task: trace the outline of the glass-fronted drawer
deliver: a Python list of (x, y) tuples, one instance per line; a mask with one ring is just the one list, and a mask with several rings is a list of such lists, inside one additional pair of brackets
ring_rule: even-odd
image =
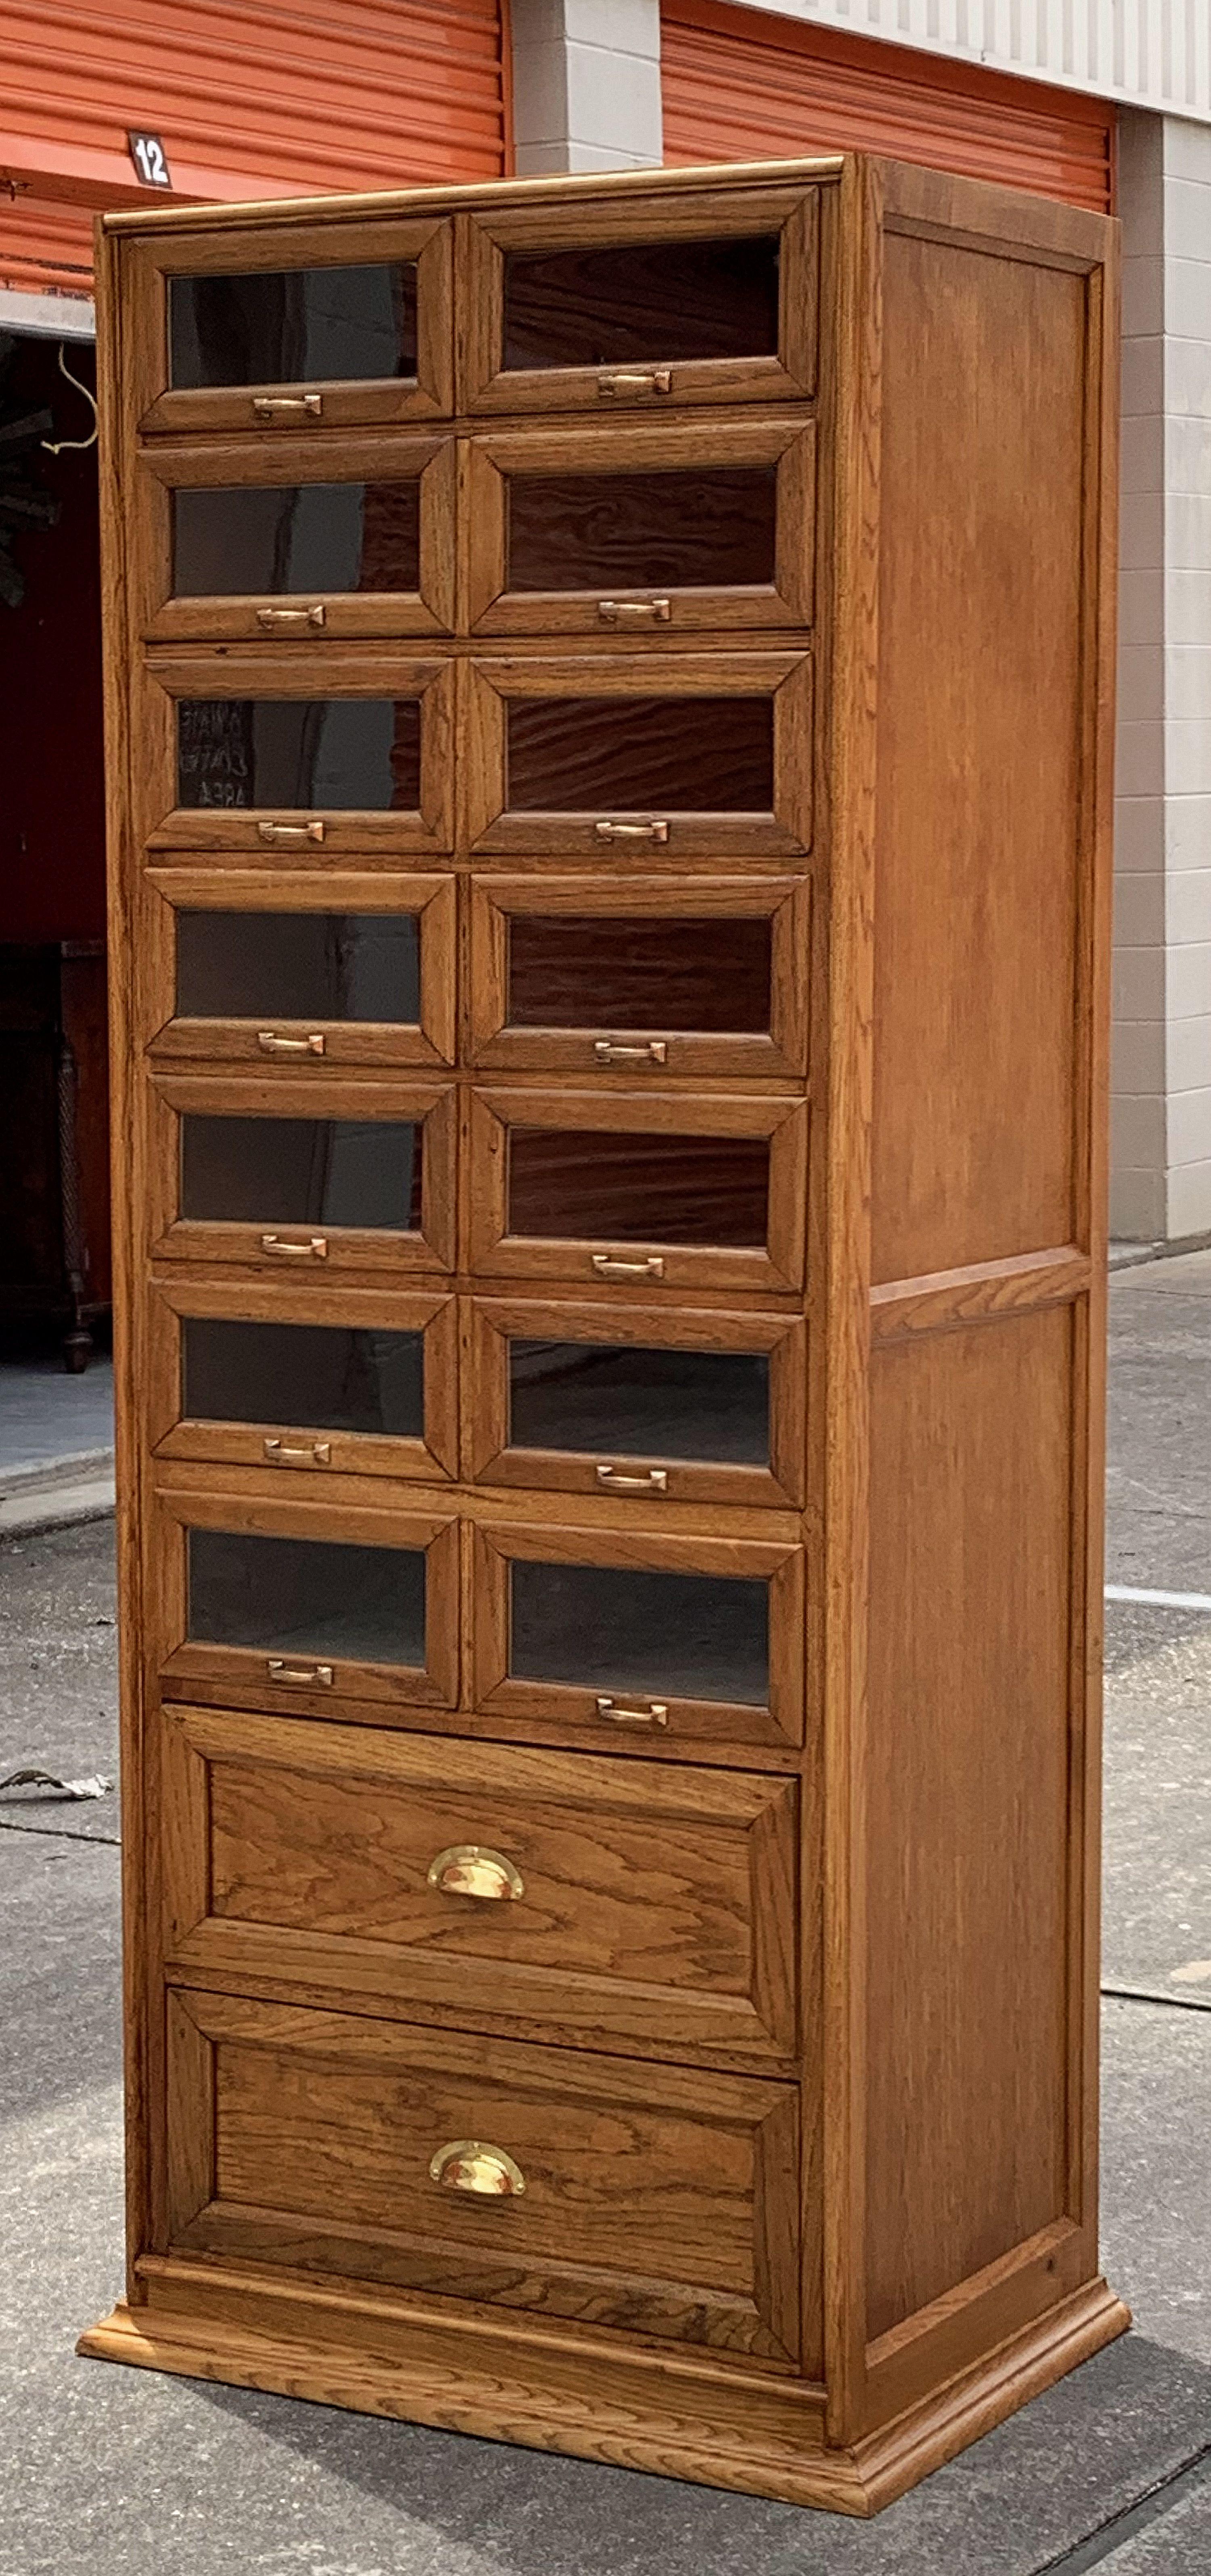
[(704, 627), (743, 629), (810, 626), (813, 610), (815, 423), (712, 420), (708, 434), (702, 426), (634, 427), (480, 436), (468, 445), (465, 530), (469, 617), (472, 634), (578, 632), (659, 637)]
[(136, 612), (144, 635), (152, 640), (268, 639), (313, 646), (325, 638), (392, 636), (450, 630), (454, 625), (453, 546), (455, 451), (452, 440), (407, 436), (343, 439), (317, 453), (315, 443), (288, 437), (249, 451), (246, 441), (187, 445), (158, 441), (140, 451), (138, 497), (132, 520)]
[(313, 875), (298, 882), (264, 873), (179, 870), (157, 872), (154, 931), (144, 965), (152, 1059), (322, 1070), (325, 1065), (452, 1065), (456, 1047), (455, 890), (452, 878)]
[(458, 1336), (453, 1297), (341, 1286), (339, 1290), (289, 1277), (271, 1283), (156, 1280), (150, 1290), (146, 1402), (148, 1437), (157, 1458), (270, 1467), (301, 1477), (350, 1474), (447, 1480), (458, 1473)]
[(475, 1706), (488, 1716), (583, 1726), (593, 1743), (616, 1742), (649, 1749), (688, 1738), (799, 1744), (803, 1734), (804, 1572), (802, 1550), (788, 1542), (668, 1538), (618, 1531), (481, 1524), (475, 1531)]
[(539, 1304), (480, 1298), (473, 1305), (470, 1473), (484, 1484), (607, 1494), (641, 1500), (708, 1501), (802, 1507), (806, 1466), (805, 1325), (801, 1319), (559, 1302)]
[(381, 1723), (392, 1706), (454, 1707), (458, 1696), (458, 1524), (451, 1519), (399, 1511), (329, 1508), (318, 1531), (314, 1506), (165, 1484), (157, 1493), (150, 1543), (155, 1559), (147, 1612), (160, 1676), (166, 1690), (231, 1706), (243, 1704), (298, 1714), (357, 1716), (359, 1701), (369, 1722)]
[(705, 401), (760, 401), (812, 394), (815, 385), (818, 277), (818, 189), (800, 185), (743, 191), (684, 192), (674, 205), (512, 206), (470, 216), (464, 269), (465, 337), (459, 408), (473, 413), (666, 408)]
[(133, 412), (142, 433), (240, 429), (267, 440), (284, 433), (435, 417), (452, 409), (452, 222), (425, 217), (297, 226), (211, 229), (123, 246), (125, 284), (133, 319), (128, 366)]
[(443, 662), (345, 657), (327, 646), (301, 657), (278, 648), (173, 659), (153, 653), (145, 664), (140, 810), (141, 836), (151, 851), (230, 852), (263, 864), (270, 852), (295, 865), (326, 865), (332, 856), (446, 852), (452, 845), (452, 664)]
[(619, 861), (711, 857), (725, 861), (798, 857), (811, 846), (812, 666), (806, 654), (752, 653), (614, 655), (562, 661), (482, 661), (471, 666), (464, 828), (473, 853), (590, 858), (613, 872)]
[(443, 1270), (453, 1268), (455, 1256), (456, 1099), (454, 1089), (396, 1083), (326, 1083), (322, 1089), (291, 1075), (263, 1081), (184, 1075), (154, 1078), (150, 1087), (152, 1142), (148, 1205), (151, 1249), (160, 1256), (246, 1264), (280, 1273), (342, 1269)]
[(804, 1103), (784, 1096), (642, 1097), (617, 1090), (597, 1093), (481, 1090), (472, 1097), (471, 1266), (484, 1277), (572, 1280), (624, 1290), (694, 1287), (801, 1290), (804, 1275), (807, 1169), (807, 1113)]
[(530, 877), (477, 878), (472, 885), (472, 1041), (476, 1065), (501, 1070), (641, 1076), (658, 1082), (661, 1075), (803, 1077), (807, 1064), (810, 892), (807, 881), (636, 879), (620, 887), (589, 878)]

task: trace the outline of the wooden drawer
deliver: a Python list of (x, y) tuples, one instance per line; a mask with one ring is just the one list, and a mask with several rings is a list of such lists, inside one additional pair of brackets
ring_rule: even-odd
[(483, 414), (586, 410), (605, 416), (708, 402), (751, 402), (811, 394), (816, 381), (819, 189), (792, 185), (754, 190), (686, 192), (674, 204), (512, 205), (460, 218), (459, 270), (461, 310), (458, 409)]
[(132, 523), (134, 614), (147, 640), (196, 642), (223, 639), (286, 641), (307, 653), (326, 639), (389, 637), (450, 631), (455, 620), (453, 531), (455, 456), (453, 440), (395, 435), (318, 443), (285, 436), (250, 449), (246, 439), (183, 444), (160, 440), (141, 450)]
[(148, 1658), (168, 1695), (329, 1718), (336, 1714), (379, 1725), (422, 1706), (448, 1710), (457, 1706), (459, 1678), (458, 1523), (451, 1516), (406, 1509), (345, 1507), (328, 1499), (271, 1498), (251, 1479), (228, 1491), (199, 1469), (195, 1481), (167, 1482), (167, 1468), (149, 1511)]
[(449, 1067), (456, 1055), (455, 885), (452, 876), (179, 868), (149, 870), (142, 992), (148, 1051), (154, 1063), (301, 1071), (313, 1080), (328, 1068)]
[(207, 654), (152, 647), (144, 660), (137, 716), (136, 833), (150, 853), (208, 853), (264, 867), (273, 853), (284, 864), (327, 867), (334, 860), (446, 855), (454, 845), (452, 803), (454, 665), (448, 660), (380, 654), (320, 641), (305, 653), (276, 645), (216, 648)]
[(810, 972), (810, 883), (806, 880), (643, 878), (622, 881), (537, 874), (471, 880), (471, 1059), (480, 1069), (581, 1074), (598, 1081), (627, 1076), (659, 1087), (662, 1077), (802, 1079), (807, 1067)]
[(458, 1474), (457, 1312), (453, 1296), (329, 1286), (283, 1278), (262, 1283), (190, 1278), (186, 1281), (156, 1280), (150, 1290), (145, 1429), (156, 1458), (218, 1465), (271, 1466), (305, 1481), (354, 1475), (444, 1481)]
[(452, 406), (452, 222), (426, 215), (331, 225), (322, 221), (283, 231), (278, 226), (145, 240), (125, 246), (131, 329), (125, 334), (127, 399), (142, 433), (246, 430), (249, 442), (278, 440), (298, 431), (432, 418)]
[[(651, 2337), (788, 2370), (800, 2352), (798, 2093), (790, 2084), (407, 2028), (362, 2017), (177, 1990), (169, 1994), (169, 2248), (334, 2275)], [(453, 2187), (454, 2173), (488, 2188)]]
[(787, 2066), (796, 2045), (796, 1782), (785, 1778), (393, 1735), (192, 1709), (166, 1710), (166, 1790), (174, 1817), (164, 1935), (172, 1972), (206, 1981), (215, 1976), (372, 1999), (374, 2008), (513, 2036), (537, 2032), (565, 2043)]
[(813, 607), (815, 420), (725, 420), (713, 416), (709, 422), (671, 427), (612, 424), (576, 432), (535, 430), (473, 439), (464, 448), (462, 534), (466, 612), (472, 634), (583, 633), (656, 640), (708, 628), (736, 631), (810, 626)]

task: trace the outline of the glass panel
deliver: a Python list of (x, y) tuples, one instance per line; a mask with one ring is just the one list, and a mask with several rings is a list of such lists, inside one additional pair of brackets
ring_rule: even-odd
[(556, 476), (516, 475), (508, 481), (507, 590), (555, 592), (610, 588), (771, 586), (775, 576), (776, 467), (728, 470)]
[(175, 389), (416, 378), (416, 263), (400, 263), (170, 278), (169, 283), (170, 383)]
[(179, 597), (382, 591), (416, 593), (419, 582), (419, 481), (415, 479), (374, 484), (348, 483), (182, 489), (173, 492), (172, 595)]
[(526, 1027), (766, 1033), (771, 1025), (771, 931), (768, 919), (635, 919), (515, 916), (509, 922), (508, 1025)]
[(415, 914), (357, 916), (316, 913), (207, 913), (178, 911), (176, 1012), (178, 1016), (228, 1019), (278, 1019), (418, 1024), (420, 1003), (419, 921)]
[(183, 1411), (188, 1419), (305, 1425), (324, 1430), (422, 1439), (424, 1433), (422, 1333), (188, 1317), (183, 1324)]
[(767, 1242), (769, 1139), (598, 1132), (591, 1133), (514, 1128), (509, 1139), (508, 1233), (517, 1236), (628, 1240), (691, 1246), (761, 1247)]
[(507, 800), (509, 809), (608, 813), (627, 810), (771, 812), (773, 804), (773, 713), (771, 697), (512, 699), (507, 704)]
[(188, 1534), (188, 1637), (191, 1641), (425, 1668), (425, 1559), (423, 1551), (193, 1529)]
[(506, 255), (504, 294), (504, 367), (519, 369), (775, 355), (778, 345), (778, 239), (773, 236), (720, 241), (658, 242)]
[(201, 1115), (181, 1119), (181, 1215), (187, 1219), (279, 1225), (310, 1224), (420, 1231), (423, 1132), (419, 1123)]
[(769, 1692), (768, 1589), (765, 1580), (591, 1566), (514, 1562), (511, 1567), (511, 1621), (510, 1674), (517, 1678), (558, 1683), (605, 1692), (621, 1691), (766, 1706)]
[(390, 811), (420, 808), (420, 708), (417, 699), (338, 698), (334, 699), (183, 699), (178, 702), (178, 804), (183, 808), (289, 808)]
[(509, 1339), (510, 1446), (760, 1467), (769, 1467), (769, 1361), (764, 1355)]

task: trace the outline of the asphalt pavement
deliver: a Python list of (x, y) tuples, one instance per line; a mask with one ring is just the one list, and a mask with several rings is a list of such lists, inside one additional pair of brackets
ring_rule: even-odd
[[(122, 2280), (117, 1799), (70, 1803), (23, 1792), (0, 1803), (0, 2202), (4, 2251), (0, 2297), (0, 2576), (305, 2576), (723, 2576), (1084, 2576), (1206, 2576), (1211, 2567), (1211, 1678), (1211, 1613), (1132, 1601), (1108, 1606), (1103, 2205), (1103, 2265), (1135, 2313), (1135, 2330), (868, 2525), (303, 2404), (76, 2360), (75, 2333), (111, 2306)], [(1129, 1589), (1211, 1596), (1211, 1252), (1124, 1270), (1113, 1279), (1108, 1581)], [(70, 1778), (116, 1772), (112, 1519), (0, 1544), (0, 1778), (20, 1764)]]

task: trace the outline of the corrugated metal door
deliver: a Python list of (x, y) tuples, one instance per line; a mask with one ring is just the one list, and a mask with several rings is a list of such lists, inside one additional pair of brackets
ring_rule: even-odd
[(1113, 207), (1115, 110), (1108, 101), (885, 43), (867, 41), (711, 0), (662, 0), (662, 76), (666, 162), (683, 163), (759, 160), (856, 147), (1022, 187), (1104, 213)]
[(91, 269), (91, 218), (95, 208), (147, 201), (128, 156), (127, 131), (153, 132), (162, 140), (176, 196), (219, 201), (499, 177), (506, 167), (503, 0), (279, 0), (250, 7), (231, 0), (108, 0), (103, 10), (66, 5), (64, 0), (0, 0), (0, 56), (5, 66), (0, 115), (0, 286), (86, 293)]

